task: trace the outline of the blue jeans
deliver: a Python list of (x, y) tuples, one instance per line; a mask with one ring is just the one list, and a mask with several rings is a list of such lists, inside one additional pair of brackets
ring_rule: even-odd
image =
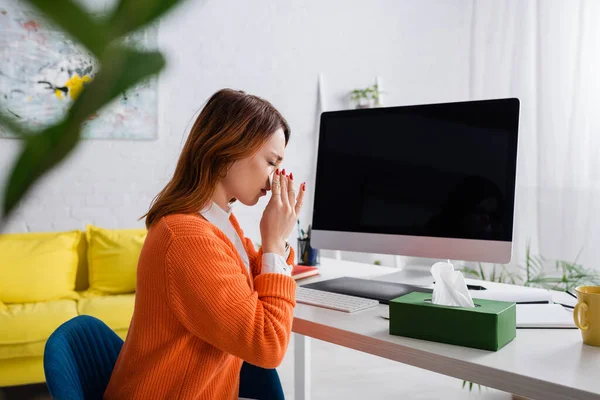
[(255, 366), (244, 361), (240, 374), (240, 380), (239, 397), (261, 400), (284, 400), (284, 394), (278, 374), (275, 369), (266, 369)]

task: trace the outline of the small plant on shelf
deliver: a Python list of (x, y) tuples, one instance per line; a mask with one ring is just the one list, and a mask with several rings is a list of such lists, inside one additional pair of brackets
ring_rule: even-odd
[(363, 89), (355, 89), (350, 92), (350, 99), (354, 104), (356, 108), (368, 108), (377, 107), (381, 106), (381, 101), (380, 97), (381, 93), (377, 84), (373, 85)]

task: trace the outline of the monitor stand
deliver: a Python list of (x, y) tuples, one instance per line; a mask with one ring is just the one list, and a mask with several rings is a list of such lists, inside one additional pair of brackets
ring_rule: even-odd
[(393, 272), (389, 274), (373, 277), (373, 279), (389, 282), (400, 283), (404, 283), (409, 282), (414, 285), (421, 286), (431, 286), (434, 282), (433, 277), (430, 271), (430, 268), (414, 267), (408, 266), (401, 270)]
[[(420, 268), (410, 268), (380, 276), (374, 277), (371, 279), (395, 283), (400, 283), (411, 282), (413, 285), (432, 288), (434, 283), (433, 277), (428, 269)], [(475, 285), (467, 284), (467, 289), (476, 291), (487, 290), (485, 283), (481, 285)]]

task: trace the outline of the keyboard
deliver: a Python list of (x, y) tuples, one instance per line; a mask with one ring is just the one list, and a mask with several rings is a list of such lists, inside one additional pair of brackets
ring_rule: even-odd
[(350, 313), (366, 309), (377, 306), (379, 302), (375, 300), (342, 294), (329, 292), (297, 286), (296, 291), (296, 302), (324, 308)]

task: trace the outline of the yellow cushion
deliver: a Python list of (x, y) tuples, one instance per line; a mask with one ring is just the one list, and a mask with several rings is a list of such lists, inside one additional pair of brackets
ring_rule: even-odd
[[(45, 377), (43, 365), (43, 357), (37, 357), (17, 358), (0, 360), (0, 388), (7, 386), (13, 386), (45, 382)], [(0, 390), (0, 398), (2, 398), (2, 390)]]
[(0, 302), (0, 310), (6, 310), (7, 308), (7, 307), (1, 300)]
[[(85, 240), (84, 232), (81, 232), (81, 239), (78, 248), (78, 258), (79, 263), (77, 268), (76, 291), (83, 291), (87, 289), (89, 285), (88, 278), (87, 255), (87, 240)], [(58, 232), (38, 232), (36, 233), (25, 233), (11, 234), (11, 236), (16, 237), (34, 238), (36, 239), (53, 238)]]
[(16, 358), (35, 357), (41, 357), (43, 356), (46, 343), (46, 339), (41, 341), (39, 341), (28, 343), (0, 345), (0, 361), (12, 359)]
[(105, 294), (119, 294), (135, 292), (137, 266), (142, 246), (147, 234), (147, 229), (106, 229), (88, 225), (86, 231), (88, 246), (89, 288), (90, 292), (97, 292)]
[(96, 297), (84, 298), (78, 301), (77, 307), (79, 314), (90, 315), (102, 320), (112, 329), (119, 334), (124, 333), (128, 330), (134, 310), (135, 294), (124, 294), (122, 295), (116, 295)]
[(42, 356), (44, 343), (56, 328), (77, 315), (77, 303), (72, 300), (57, 300), (45, 302), (8, 305), (7, 310), (0, 311), (0, 359), (30, 356)]
[(79, 257), (77, 250), (83, 234), (79, 231), (71, 231), (69, 232), (57, 232), (53, 234), (10, 234), (0, 235), (0, 301), (6, 304), (46, 301), (66, 298), (71, 299), (77, 299), (79, 295), (74, 291)]
[(88, 273), (87, 256), (87, 241), (84, 232), (81, 232), (81, 238), (80, 243), (78, 247), (78, 252), (79, 262), (77, 270), (76, 285), (75, 290), (79, 292), (88, 289), (89, 285)]

